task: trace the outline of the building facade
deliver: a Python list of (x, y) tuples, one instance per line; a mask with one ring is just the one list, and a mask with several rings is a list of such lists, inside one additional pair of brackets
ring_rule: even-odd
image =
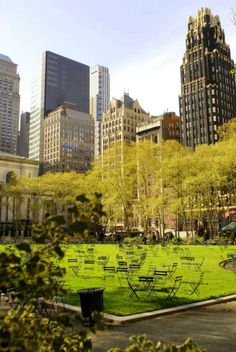
[(28, 112), (22, 112), (21, 117), (20, 130), (18, 134), (17, 153), (17, 155), (22, 156), (28, 158), (29, 156), (29, 137), (30, 117), (30, 113)]
[(90, 113), (94, 120), (94, 153), (95, 159), (101, 152), (101, 131), (102, 117), (104, 112), (107, 112), (110, 99), (110, 76), (108, 68), (100, 65), (96, 65), (96, 66), (90, 69)]
[(31, 94), (31, 111), (30, 126), (29, 149), (29, 158), (42, 161), (44, 153), (43, 150), (43, 122), (45, 117), (63, 103), (69, 104), (87, 114), (89, 113), (89, 66), (83, 64), (73, 60), (64, 57), (49, 51), (46, 51), (42, 57), (42, 62), (39, 76), (34, 79), (32, 83)]
[(32, 217), (32, 212), (29, 207), (31, 200), (31, 195), (20, 195), (18, 194), (14, 195), (7, 191), (6, 184), (14, 182), (16, 176), (22, 176), (31, 178), (38, 176), (39, 164), (37, 161), (32, 160), (19, 156), (3, 152), (0, 152), (0, 238), (5, 241), (8, 236), (28, 236), (30, 231), (29, 224)]
[(0, 54), (0, 151), (13, 154), (17, 154), (17, 142), (19, 119), (20, 99), (19, 90), (19, 86), (20, 78), (17, 72), (17, 65), (13, 63), (9, 57), (4, 55)]
[(44, 173), (49, 172), (63, 172), (68, 171), (85, 172), (89, 170), (91, 166), (91, 162), (93, 161), (93, 146), (94, 142), (93, 137), (93, 120), (90, 115), (79, 110), (67, 104), (63, 104), (53, 111), (48, 114), (44, 121), (44, 168)]
[(180, 141), (180, 117), (176, 116), (175, 112), (167, 112), (162, 115), (158, 116), (152, 116), (149, 121), (143, 123), (136, 127), (136, 133), (137, 141), (150, 140), (155, 143), (160, 143), (167, 140), (173, 140)]
[(228, 120), (236, 115), (236, 97), (235, 78), (230, 71), (234, 68), (234, 63), (231, 58), (230, 49), (225, 40), (225, 35), (218, 16), (213, 16), (211, 12), (208, 8), (201, 8), (195, 17), (190, 17), (188, 23), (188, 30), (186, 38), (186, 50), (183, 59), (183, 63), (181, 67), (181, 85), (180, 106), (181, 128), (181, 139), (184, 145), (188, 146), (194, 149), (197, 144), (210, 144), (215, 143), (218, 139), (217, 128)]
[(146, 121), (150, 120), (150, 115), (143, 110), (139, 104), (138, 100), (134, 100), (130, 97), (128, 93), (124, 93), (121, 99), (117, 99), (113, 98), (109, 104), (108, 111), (103, 114), (102, 129), (102, 152), (103, 152), (115, 143), (132, 142), (136, 142), (136, 129), (137, 125)]

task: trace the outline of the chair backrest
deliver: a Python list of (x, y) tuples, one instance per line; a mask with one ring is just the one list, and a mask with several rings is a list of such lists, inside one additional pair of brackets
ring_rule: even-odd
[(129, 270), (140, 270), (141, 265), (139, 264), (130, 264), (129, 266)]
[(194, 261), (195, 259), (195, 257), (191, 256), (181, 256), (180, 258), (181, 260), (190, 261)]
[(178, 285), (181, 284), (182, 280), (182, 276), (176, 276), (174, 280), (174, 283)]
[(115, 266), (104, 266), (103, 269), (105, 271), (111, 272), (115, 272)]
[(168, 276), (168, 271), (156, 270), (155, 269), (153, 273), (155, 282), (157, 285), (159, 282), (163, 282), (167, 280)]
[(100, 265), (104, 267), (108, 262), (109, 258), (110, 257), (104, 256), (99, 256), (97, 259), (98, 265)]
[(150, 276), (139, 276), (138, 279), (139, 282), (148, 283), (152, 283), (154, 281), (154, 277)]
[(180, 287), (182, 282), (182, 276), (176, 276), (174, 280), (174, 287), (173, 291), (174, 295), (176, 294)]
[(169, 271), (173, 273), (177, 270), (178, 264), (179, 263), (174, 262), (176, 263), (174, 263), (169, 267)]
[(154, 276), (166, 277), (168, 273), (168, 271), (162, 270), (154, 270)]
[(116, 270), (119, 274), (119, 272), (123, 272), (127, 273), (128, 272), (128, 268), (126, 267), (117, 267)]
[(118, 267), (127, 267), (127, 262), (125, 261), (118, 261)]
[(85, 266), (86, 265), (94, 265), (95, 261), (94, 260), (86, 259), (84, 261)]

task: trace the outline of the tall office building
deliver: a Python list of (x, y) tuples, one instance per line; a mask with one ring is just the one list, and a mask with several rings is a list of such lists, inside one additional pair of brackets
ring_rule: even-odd
[(39, 76), (34, 79), (32, 83), (31, 100), (30, 136), (29, 147), (29, 157), (33, 159), (43, 161), (43, 120), (49, 113), (64, 103), (69, 104), (74, 107), (85, 113), (89, 113), (89, 66), (48, 51), (46, 51), (42, 57), (42, 62)]
[(124, 93), (124, 95), (119, 99), (113, 98), (109, 105), (108, 111), (103, 114), (102, 129), (102, 152), (103, 152), (115, 143), (132, 142), (136, 142), (136, 128), (141, 122), (149, 121), (150, 115), (143, 110), (140, 105), (137, 99), (133, 100), (128, 93)]
[(17, 65), (13, 63), (11, 59), (7, 56), (0, 54), (0, 151), (1, 151), (13, 154), (17, 154), (17, 142), (19, 119), (20, 100), (19, 89), (19, 84), (20, 78), (17, 72)]
[(18, 134), (17, 153), (17, 155), (22, 156), (28, 158), (29, 156), (29, 137), (30, 117), (30, 113), (28, 112), (22, 112), (21, 116), (20, 129), (20, 130)]
[(68, 171), (85, 172), (90, 169), (93, 158), (93, 120), (90, 115), (79, 110), (68, 104), (63, 104), (48, 114), (44, 121), (44, 172), (61, 172)]
[(110, 76), (108, 67), (97, 65), (90, 69), (90, 113), (94, 120), (94, 156), (97, 157), (101, 152), (101, 127), (103, 112), (107, 112), (110, 99)]
[(218, 127), (236, 115), (236, 98), (235, 77), (230, 72), (234, 66), (234, 62), (231, 58), (229, 46), (225, 43), (225, 35), (218, 16), (213, 16), (211, 12), (208, 8), (201, 8), (198, 12), (195, 18), (190, 17), (188, 23), (188, 30), (186, 40), (186, 50), (183, 59), (183, 63), (181, 67), (181, 85), (180, 106), (181, 128), (181, 138), (184, 145), (189, 146), (194, 149), (196, 145), (205, 143), (210, 144), (214, 143), (218, 140), (217, 129)]

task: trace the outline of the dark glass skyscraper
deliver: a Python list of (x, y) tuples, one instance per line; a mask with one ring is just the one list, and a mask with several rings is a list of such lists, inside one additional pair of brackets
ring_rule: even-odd
[(29, 152), (30, 158), (42, 161), (43, 159), (43, 121), (46, 115), (54, 110), (59, 106), (65, 103), (69, 104), (74, 107), (85, 113), (89, 113), (89, 80), (90, 70), (89, 66), (48, 51), (43, 54), (40, 75), (32, 83), (31, 106), (30, 131)]
[(89, 82), (90, 70), (89, 66), (83, 64), (48, 51), (44, 54), (45, 66), (45, 113), (47, 114), (62, 104), (65, 103), (69, 104), (77, 108), (82, 112), (89, 113)]
[(181, 85), (180, 106), (181, 128), (181, 138), (184, 145), (192, 147), (193, 150), (196, 145), (205, 143), (210, 144), (214, 143), (219, 139), (216, 131), (218, 127), (236, 115), (236, 95), (235, 78), (230, 71), (234, 68), (234, 63), (231, 58), (229, 46), (225, 43), (225, 36), (218, 16), (213, 16), (208, 8), (201, 8), (198, 12), (196, 18), (190, 17), (188, 23), (188, 30), (186, 40), (186, 50), (181, 67)]

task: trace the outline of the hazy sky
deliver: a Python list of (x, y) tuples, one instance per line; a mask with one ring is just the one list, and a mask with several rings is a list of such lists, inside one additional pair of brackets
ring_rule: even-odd
[(230, 46), (232, 56), (236, 61), (236, 26), (232, 24), (231, 15), (232, 8), (236, 8), (235, 0), (212, 0), (206, 1), (188, 0), (72, 0), (0, 0), (0, 16), (1, 30), (0, 53), (7, 55), (18, 65), (18, 70), (21, 77), (21, 110), (28, 110), (30, 106), (30, 87), (31, 77), (37, 72), (41, 59), (41, 52), (49, 50), (88, 65), (100, 64), (109, 67), (111, 76), (111, 97), (120, 97), (125, 89), (134, 98), (138, 98), (143, 108), (153, 114), (160, 114), (166, 110), (179, 112), (178, 103), (178, 95), (180, 91), (180, 66), (185, 48), (185, 40), (188, 16), (195, 15), (199, 7), (209, 7), (214, 15), (219, 14), (225, 33), (227, 42)]

